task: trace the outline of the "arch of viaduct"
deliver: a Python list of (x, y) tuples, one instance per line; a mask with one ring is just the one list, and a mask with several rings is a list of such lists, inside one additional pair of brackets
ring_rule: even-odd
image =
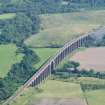
[(83, 46), (86, 45), (89, 39), (89, 37), (93, 35), (93, 34), (97, 34), (98, 32), (97, 30), (99, 30), (99, 32), (99, 34), (101, 30), (101, 33), (103, 29), (105, 33), (105, 26), (104, 28), (102, 27), (98, 27), (100, 28), (95, 30), (94, 32), (92, 31), (81, 36), (76, 39), (73, 40), (65, 44), (63, 48), (53, 57), (37, 71), (26, 83), (17, 90), (15, 94), (8, 99), (3, 105), (6, 105), (16, 98), (17, 96), (21, 94), (22, 91), (26, 88), (30, 86), (34, 87), (37, 86), (44, 80), (49, 76), (50, 76), (52, 72), (63, 59), (75, 50), (78, 49), (78, 48)]

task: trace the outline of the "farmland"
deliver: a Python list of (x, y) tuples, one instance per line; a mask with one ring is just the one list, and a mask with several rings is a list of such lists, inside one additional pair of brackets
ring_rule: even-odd
[(92, 69), (96, 71), (105, 71), (105, 66), (104, 62), (105, 62), (103, 58), (105, 57), (104, 53), (105, 55), (105, 48), (104, 47), (100, 47), (98, 48), (90, 48), (83, 50), (80, 51), (73, 55), (70, 59), (71, 60), (75, 61), (80, 63), (80, 69), (84, 69), (88, 70)]
[[(67, 100), (68, 102), (68, 104), (66, 105), (73, 105), (69, 103), (71, 102), (69, 101), (73, 101), (71, 99), (75, 100), (76, 101), (77, 99), (77, 102), (81, 102), (82, 104), (80, 105), (85, 105), (85, 104), (82, 92), (79, 84), (71, 83), (64, 82), (60, 81), (52, 80), (47, 80), (44, 85), (43, 83), (39, 88), (39, 92), (37, 92), (35, 88), (29, 88), (24, 91), (11, 105), (32, 105), (36, 104), (34, 105), (40, 105), (38, 104), (40, 100), (41, 102), (42, 100), (41, 105), (44, 105), (42, 104), (44, 99), (45, 100), (46, 100), (45, 104), (54, 105), (49, 102), (55, 103), (53, 102), (57, 103), (59, 102), (63, 99), (65, 99), (62, 101), (63, 103), (64, 101), (65, 100), (65, 103)], [(75, 101), (76, 105), (78, 104)], [(57, 104), (57, 105), (61, 105), (59, 104), (61, 103)], [(80, 101), (83, 100), (83, 102)], [(31, 96), (31, 100), (30, 98)], [(48, 101), (49, 100), (51, 101)]]
[[(57, 104), (58, 105), (62, 104), (71, 105), (73, 104), (78, 105), (86, 105), (85, 99), (84, 96), (85, 95), (88, 101), (89, 105), (100, 105), (99, 102), (102, 105), (105, 105), (104, 103), (104, 99), (105, 93), (104, 95), (105, 90), (100, 90), (102, 89), (97, 90), (85, 91), (87, 92), (83, 93), (79, 84), (79, 83), (92, 84), (105, 84), (105, 80), (95, 78), (87, 77), (80, 77), (82, 78), (78, 78), (78, 80), (75, 80), (75, 78), (72, 82), (71, 79), (67, 82), (66, 80), (66, 82), (59, 80), (53, 80), (49, 78), (47, 81), (42, 83), (38, 88), (34, 88), (30, 87), (26, 89), (23, 93), (14, 100), (10, 105), (41, 105), (45, 104), (46, 105), (53, 105)], [(100, 95), (100, 98), (98, 98), (98, 95)]]
[(9, 71), (12, 65), (16, 63), (16, 62), (20, 62), (22, 58), (23, 55), (21, 54), (16, 54), (16, 50), (17, 50), (16, 46), (12, 44), (7, 44), (9, 45), (0, 45), (0, 78), (2, 78), (6, 76), (6, 75)]
[(98, 90), (86, 92), (86, 96), (88, 100), (89, 105), (105, 105), (105, 98), (104, 100), (105, 94), (105, 89), (101, 90), (102, 89)]

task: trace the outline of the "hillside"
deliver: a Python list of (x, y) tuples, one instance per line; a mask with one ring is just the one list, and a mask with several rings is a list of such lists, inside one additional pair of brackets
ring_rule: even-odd
[(101, 25), (104, 25), (105, 23), (104, 16), (105, 18), (105, 10), (98, 10), (96, 11), (86, 11), (80, 12), (68, 13), (56, 14), (52, 14), (40, 15), (41, 23), (41, 28), (39, 33), (28, 38), (25, 42), (28, 46), (34, 47), (38, 47), (55, 46), (60, 46), (64, 45), (67, 41), (69, 41), (74, 38), (87, 32), (92, 30), (92, 29), (96, 28)]

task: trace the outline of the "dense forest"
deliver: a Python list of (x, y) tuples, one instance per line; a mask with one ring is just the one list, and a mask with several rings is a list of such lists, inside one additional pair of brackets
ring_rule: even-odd
[(86, 7), (86, 8), (90, 7), (88, 8), (92, 7), (90, 8), (97, 7), (104, 7), (105, 5), (105, 0), (20, 0), (22, 1), (18, 0), (1, 0), (0, 3), (1, 1), (0, 11), (1, 13), (8, 12), (6, 13), (11, 12), (15, 13), (18, 12), (25, 12), (29, 11), (34, 10), (38, 13), (46, 13), (50, 12), (48, 13), (61, 12), (68, 12), (76, 10), (74, 9), (78, 10), (80, 8)]
[[(0, 20), (0, 44), (4, 44), (13, 43), (17, 45), (18, 49), (17, 53), (23, 53), (24, 55), (23, 60), (19, 63), (13, 64), (10, 71), (7, 75), (7, 77), (3, 78), (0, 79), (0, 101), (4, 100), (11, 96), (21, 84), (23, 84), (32, 76), (34, 72), (33, 71), (33, 64), (37, 63), (40, 59), (34, 52), (25, 45), (24, 44), (24, 40), (30, 36), (37, 33), (40, 28), (40, 20), (38, 15), (41, 14), (49, 13), (68, 12), (79, 11), (81, 7), (82, 8), (85, 7), (83, 8), (104, 7), (105, 5), (105, 0), (64, 0), (65, 1), (61, 0), (0, 0), (1, 5), (0, 6), (0, 12), (1, 14), (6, 13), (16, 13), (16, 14), (15, 18), (6, 20)], [(105, 41), (105, 38), (104, 36), (103, 40)], [(102, 44), (105, 45), (105, 42)]]

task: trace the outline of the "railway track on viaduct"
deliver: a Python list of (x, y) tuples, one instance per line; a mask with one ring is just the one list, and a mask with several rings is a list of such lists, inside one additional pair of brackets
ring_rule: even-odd
[[(37, 86), (44, 80), (49, 76), (50, 76), (52, 72), (63, 59), (75, 50), (78, 49), (78, 48), (83, 46), (86, 45), (87, 41), (88, 42), (90, 36), (94, 35), (92, 34), (97, 34), (102, 28), (104, 29), (105, 32), (105, 27), (99, 27), (99, 28), (93, 31), (87, 33), (81, 36), (76, 39), (73, 40), (65, 44), (57, 54), (50, 59), (49, 58), (48, 62), (43, 65), (30, 79), (22, 86), (17, 90), (15, 94), (10, 97), (3, 105), (10, 105), (8, 104), (16, 98), (16, 97), (20, 95), (23, 90), (30, 86), (34, 87)], [(97, 31), (98, 29), (99, 31)]]

